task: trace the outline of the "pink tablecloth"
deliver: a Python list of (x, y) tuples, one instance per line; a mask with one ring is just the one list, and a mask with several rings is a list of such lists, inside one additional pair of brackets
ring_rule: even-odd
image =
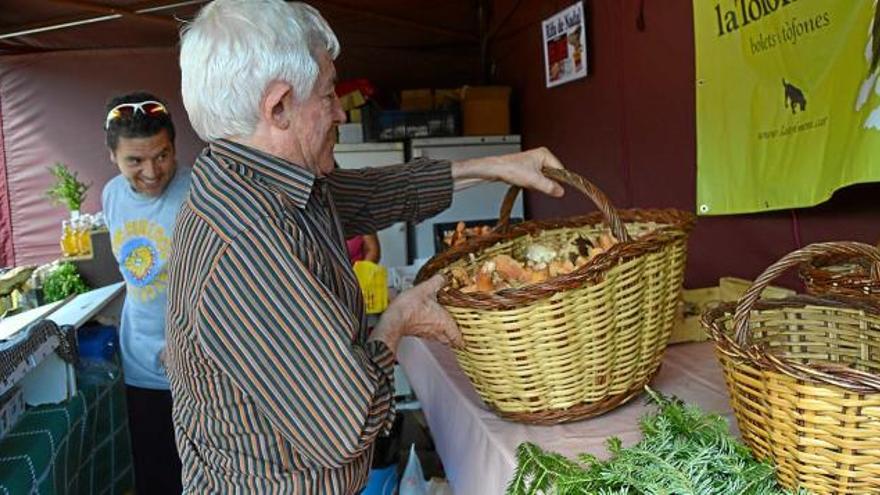
[[(408, 337), (400, 346), (398, 358), (421, 404), (449, 481), (456, 495), (486, 495), (503, 494), (515, 468), (515, 451), (520, 443), (528, 441), (569, 457), (588, 452), (605, 458), (605, 439), (610, 436), (619, 436), (627, 446), (640, 440), (637, 420), (650, 410), (643, 397), (634, 399), (630, 403), (600, 417), (560, 426), (531, 426), (504, 421), (496, 416), (483, 404), (458, 366), (454, 356), (445, 346)], [(674, 395), (705, 410), (721, 413), (730, 418), (732, 432), (736, 431), (722, 375), (710, 343), (674, 345), (668, 348), (661, 370), (651, 386), (665, 394)]]

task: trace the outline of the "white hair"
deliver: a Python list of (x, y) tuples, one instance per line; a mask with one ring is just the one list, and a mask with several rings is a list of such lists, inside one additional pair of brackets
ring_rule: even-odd
[(303, 3), (280, 0), (216, 0), (201, 9), (197, 17), (182, 29), (180, 54), (181, 84), (183, 101), (193, 128), (202, 139), (207, 141), (231, 137), (244, 137), (252, 135), (259, 121), (260, 102), (268, 85), (275, 80), (290, 83), (298, 100), (308, 98), (319, 73), (316, 51), (326, 50), (333, 60), (338, 56), (340, 48), (335, 34), (317, 10)]

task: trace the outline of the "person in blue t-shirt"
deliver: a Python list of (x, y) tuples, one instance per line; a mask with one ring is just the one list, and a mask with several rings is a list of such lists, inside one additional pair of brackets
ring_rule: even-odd
[(135, 469), (136, 491), (140, 495), (181, 493), (181, 466), (175, 443), (172, 418), (172, 400), (164, 368), (165, 318), (168, 278), (166, 268), (176, 216), (189, 190), (190, 169), (177, 166), (174, 147), (175, 131), (171, 116), (165, 104), (154, 95), (139, 92), (116, 97), (108, 103), (104, 127), (111, 161), (118, 167), (120, 174), (109, 181), (104, 188), (102, 198), (104, 214), (110, 233), (112, 249), (126, 284), (126, 294), (121, 316), (120, 337)]

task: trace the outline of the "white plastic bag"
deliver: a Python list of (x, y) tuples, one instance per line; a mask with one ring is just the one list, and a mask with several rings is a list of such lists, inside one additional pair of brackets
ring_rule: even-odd
[(409, 458), (404, 472), (400, 482), (399, 495), (428, 495), (428, 486), (425, 480), (422, 468), (418, 457), (415, 450), (414, 444), (412, 444), (410, 449)]

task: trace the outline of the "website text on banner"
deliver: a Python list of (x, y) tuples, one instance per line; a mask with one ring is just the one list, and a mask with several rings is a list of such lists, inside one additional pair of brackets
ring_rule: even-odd
[(823, 0), (694, 0), (696, 67), (697, 131), (697, 212), (704, 215), (735, 214), (811, 206), (827, 200), (835, 190), (851, 184), (880, 181), (880, 82), (878, 78), (880, 55), (880, 25), (876, 26), (878, 11), (874, 0), (835, 1)]

